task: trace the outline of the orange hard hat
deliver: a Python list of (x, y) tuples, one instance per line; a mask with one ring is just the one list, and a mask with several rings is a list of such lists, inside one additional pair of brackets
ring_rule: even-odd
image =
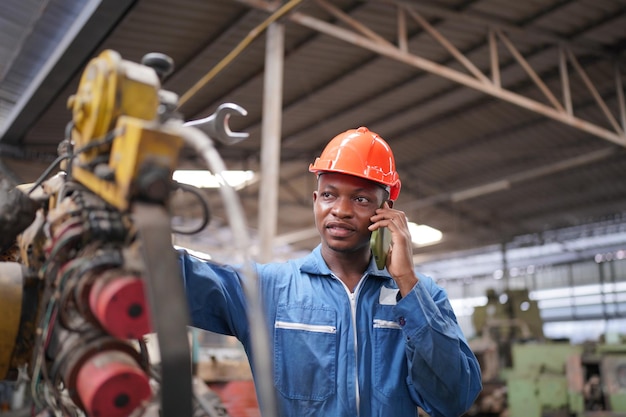
[(395, 160), (389, 145), (377, 134), (371, 131), (366, 127), (360, 127), (356, 129), (350, 129), (336, 136), (327, 144), (320, 157), (316, 158), (314, 163), (310, 164), (309, 171), (319, 174), (326, 172), (342, 173), (367, 179), (383, 185), (388, 189), (390, 201), (397, 199), (401, 186), (401, 182), (395, 168)]

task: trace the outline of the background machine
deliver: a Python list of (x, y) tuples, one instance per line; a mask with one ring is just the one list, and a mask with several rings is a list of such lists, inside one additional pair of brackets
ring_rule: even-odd
[(479, 336), (469, 342), (480, 363), (483, 375), (483, 390), (469, 414), (473, 416), (546, 417), (626, 417), (626, 340), (604, 341), (575, 345), (566, 340), (549, 340), (544, 337), (538, 303), (530, 298), (527, 290), (510, 290), (501, 294), (491, 290), (487, 293), (487, 305), (476, 308), (473, 321)]

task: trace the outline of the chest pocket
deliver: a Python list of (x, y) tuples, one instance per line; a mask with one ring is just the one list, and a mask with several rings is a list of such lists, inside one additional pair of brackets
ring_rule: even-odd
[(408, 374), (405, 347), (404, 335), (401, 327), (397, 322), (393, 313), (393, 305), (379, 305), (376, 307), (374, 319), (372, 324), (374, 357), (374, 385), (377, 390), (389, 398), (408, 398), (408, 390), (406, 386), (406, 378)]
[(277, 390), (284, 396), (291, 399), (304, 400), (325, 400), (335, 392), (336, 379), (337, 332), (335, 311), (324, 307), (308, 306), (280, 305), (277, 310), (276, 320), (274, 326), (274, 344), (275, 348), (274, 367), (274, 382)]

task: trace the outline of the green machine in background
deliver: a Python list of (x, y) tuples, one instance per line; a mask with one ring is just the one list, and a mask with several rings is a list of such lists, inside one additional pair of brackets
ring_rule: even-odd
[(513, 366), (506, 376), (509, 417), (540, 417), (599, 416), (608, 417), (626, 416), (626, 344), (602, 344), (572, 345), (565, 343), (536, 344), (513, 345)]
[(612, 343), (602, 342), (573, 345), (566, 341), (553, 341), (544, 338), (537, 303), (529, 299), (526, 290), (514, 290), (501, 297), (490, 290), (487, 305), (476, 309), (474, 321), (479, 337), (469, 342), (481, 364), (484, 389), (468, 416), (517, 417), (626, 417), (626, 341), (620, 339)]

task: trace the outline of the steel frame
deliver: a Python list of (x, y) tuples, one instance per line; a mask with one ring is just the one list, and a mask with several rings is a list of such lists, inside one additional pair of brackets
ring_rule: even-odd
[[(574, 51), (597, 55), (604, 59), (609, 59), (602, 51), (587, 43), (579, 45), (568, 42), (548, 33), (529, 31), (479, 15), (459, 13), (432, 6), (408, 3), (396, 0), (376, 0), (396, 8), (397, 18), (397, 44), (392, 43), (350, 16), (326, 0), (314, 0), (318, 5), (339, 20), (350, 26), (354, 30), (349, 30), (297, 11), (292, 12), (284, 18), (316, 31), (379, 54), (492, 96), (626, 148), (626, 108), (623, 83), (618, 60), (615, 64), (615, 86), (619, 117), (614, 115), (594, 84), (582, 67)], [(418, 9), (446, 18), (464, 19), (487, 27), (487, 39), (491, 62), (490, 67), (490, 78), (419, 13)], [(562, 102), (557, 98), (505, 33), (522, 32), (536, 38), (558, 44), (559, 73), (563, 94)], [(408, 49), (407, 17), (412, 19), (454, 57), (469, 73), (464, 73), (419, 56)], [(501, 85), (498, 41), (503, 44), (546, 98), (549, 104), (526, 97)], [(612, 129), (582, 119), (574, 115), (569, 78), (570, 67), (579, 75)], [(235, 0), (251, 7), (271, 13), (279, 7), (276, 3), (262, 0)]]

